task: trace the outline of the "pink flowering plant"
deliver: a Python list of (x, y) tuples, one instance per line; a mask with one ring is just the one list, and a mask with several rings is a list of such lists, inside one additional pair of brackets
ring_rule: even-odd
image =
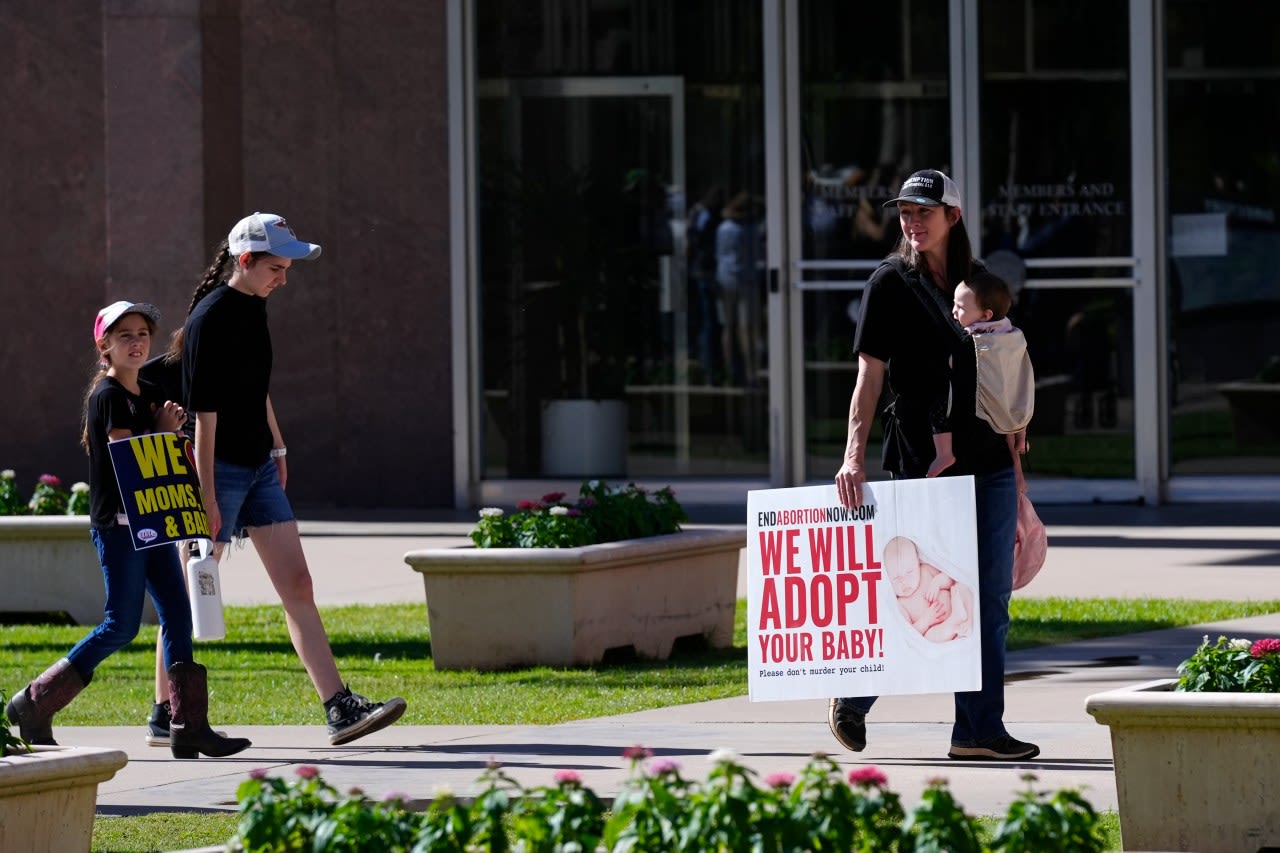
[(1179, 679), (1174, 689), (1186, 692), (1225, 692), (1280, 693), (1280, 638), (1265, 638), (1254, 641), (1240, 638), (1231, 639), (1220, 635), (1215, 643), (1210, 643), (1207, 634), (1198, 649), (1177, 667)]
[(590, 790), (576, 770), (558, 770), (550, 785), (524, 788), (493, 761), (479, 778), (480, 791), (468, 806), (448, 791), (437, 789), (426, 811), (409, 811), (407, 795), (391, 793), (376, 803), (355, 788), (343, 796), (322, 780), (315, 767), (300, 767), (289, 782), (256, 770), (238, 789), (240, 823), (227, 848), (249, 851), (356, 850), (414, 851), (418, 853), (598, 853), (764, 851), (799, 853), (806, 851), (952, 851), (956, 853), (1049, 849), (1066, 853), (1099, 853), (1104, 849), (1094, 809), (1076, 791), (1035, 791), (1033, 776), (994, 832), (981, 833), (978, 821), (963, 811), (941, 778), (930, 782), (917, 805), (906, 812), (882, 771), (861, 765), (846, 773), (830, 756), (816, 753), (799, 773), (774, 772), (760, 781), (733, 751), (717, 750), (709, 755), (712, 766), (702, 784), (683, 777), (679, 762), (637, 745), (622, 753), (631, 768), (610, 809)]
[(577, 500), (570, 501), (564, 492), (544, 494), (540, 500), (521, 500), (510, 514), (497, 506), (480, 509), (480, 518), (470, 535), (476, 546), (482, 548), (568, 548), (678, 532), (688, 517), (669, 486), (651, 492), (633, 483), (618, 487), (599, 480), (583, 482)]
[(24, 499), (18, 490), (15, 472), (11, 469), (0, 470), (0, 515), (78, 515), (89, 514), (89, 486), (78, 481), (68, 491), (56, 475), (46, 473), (39, 477), (30, 498)]

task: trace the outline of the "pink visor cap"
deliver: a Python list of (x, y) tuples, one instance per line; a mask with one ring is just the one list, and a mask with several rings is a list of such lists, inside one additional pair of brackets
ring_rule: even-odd
[(99, 311), (96, 317), (93, 329), (94, 341), (102, 340), (118, 320), (129, 313), (136, 313), (147, 318), (154, 324), (158, 325), (161, 317), (159, 309), (155, 305), (148, 303), (136, 303), (125, 300), (121, 300), (105, 307)]
[(231, 230), (228, 236), (228, 248), (231, 255), (237, 257), (246, 252), (264, 252), (292, 260), (313, 260), (321, 254), (321, 246), (298, 239), (292, 228), (283, 217), (275, 214), (255, 212), (239, 221)]

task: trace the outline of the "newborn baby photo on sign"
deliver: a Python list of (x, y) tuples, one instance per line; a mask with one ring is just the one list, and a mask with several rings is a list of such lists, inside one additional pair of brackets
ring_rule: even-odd
[(940, 643), (968, 636), (973, 628), (973, 592), (970, 587), (954, 578), (923, 558), (916, 543), (910, 538), (898, 535), (886, 544), (882, 559), (884, 571), (890, 581), (900, 610), (906, 621), (927, 640)]

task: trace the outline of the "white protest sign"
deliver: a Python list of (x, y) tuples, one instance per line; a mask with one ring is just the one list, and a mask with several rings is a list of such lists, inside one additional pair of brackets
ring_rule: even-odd
[(967, 691), (981, 688), (976, 519), (972, 476), (865, 483), (861, 507), (842, 508), (834, 485), (751, 491), (748, 496), (747, 560), (749, 695), (751, 701)]

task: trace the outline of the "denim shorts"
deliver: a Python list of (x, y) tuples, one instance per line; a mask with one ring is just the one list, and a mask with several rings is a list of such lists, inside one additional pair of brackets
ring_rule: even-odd
[(230, 542), (232, 538), (241, 539), (247, 534), (247, 528), (263, 527), (278, 523), (293, 521), (295, 517), (278, 476), (275, 460), (269, 459), (257, 468), (232, 464), (214, 459), (214, 472), (218, 508), (222, 518), (222, 525), (216, 537), (217, 542)]

